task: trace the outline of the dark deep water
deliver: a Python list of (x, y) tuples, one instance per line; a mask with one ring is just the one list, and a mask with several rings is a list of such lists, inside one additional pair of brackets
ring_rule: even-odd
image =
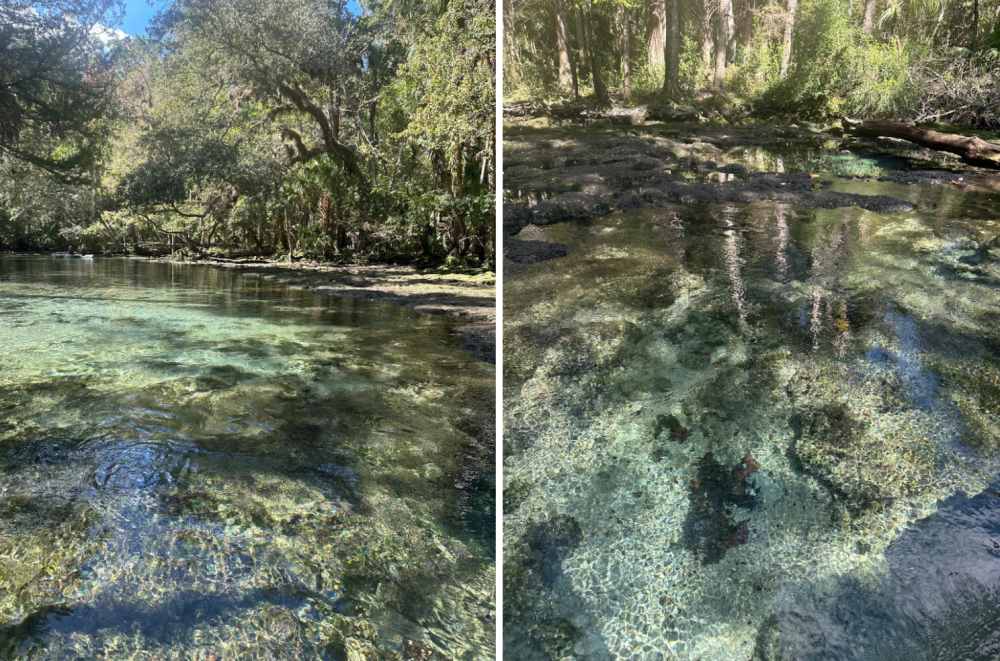
[(521, 659), (644, 659), (810, 661), (976, 660), (1000, 658), (1000, 258), (1000, 179), (883, 144), (847, 152), (836, 138), (785, 127), (675, 127), (654, 124), (629, 128), (512, 128), (505, 132), (505, 229), (519, 248), (504, 269), (504, 651)]
[(448, 322), (380, 303), (321, 298), (222, 270), (115, 259), (62, 263), (46, 257), (0, 256), (0, 658), (247, 658), (368, 658), (431, 653), (453, 659), (488, 659), (494, 656), (494, 367), (471, 358)]

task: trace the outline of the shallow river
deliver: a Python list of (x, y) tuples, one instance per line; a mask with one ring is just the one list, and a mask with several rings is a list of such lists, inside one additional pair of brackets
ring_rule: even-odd
[[(749, 147), (718, 133), (700, 140), (697, 131), (663, 132), (654, 126), (637, 129), (515, 129), (505, 133), (505, 177), (515, 240), (528, 241), (504, 274), (505, 427), (504, 510), (505, 653), (520, 659), (851, 660), (996, 659), (1000, 653), (1000, 377), (1000, 180), (891, 150), (849, 154), (823, 135), (784, 148), (781, 130)], [(912, 170), (953, 168), (922, 180)], [(754, 180), (754, 171), (780, 174)]]
[(221, 270), (114, 259), (63, 263), (44, 257), (1, 256), (0, 261), (0, 658), (370, 659), (379, 658), (490, 659), (494, 652), (494, 366), (473, 359), (444, 320), (377, 303), (326, 299)]

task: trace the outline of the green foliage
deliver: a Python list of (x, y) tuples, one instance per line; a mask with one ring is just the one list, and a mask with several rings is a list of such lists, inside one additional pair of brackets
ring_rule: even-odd
[(93, 161), (103, 125), (101, 121), (109, 95), (111, 76), (110, 61), (89, 29), (92, 25), (113, 15), (114, 0), (50, 0), (41, 4), (19, 0), (6, 0), (0, 4), (0, 155), (5, 154), (36, 165), (68, 179), (83, 174), (83, 168)]
[(707, 85), (708, 77), (702, 62), (700, 50), (696, 40), (688, 36), (682, 36), (683, 43), (680, 51), (679, 74), (679, 82), (682, 93), (689, 95), (696, 90), (702, 89)]
[[(93, 202), (87, 209), (66, 210), (43, 197), (25, 198), (24, 190), (52, 185), (44, 171), (18, 153), (5, 160), (20, 176), (0, 176), (1, 247), (34, 248), (84, 241), (99, 249), (144, 252), (176, 250), (266, 254), (352, 261), (397, 259), (441, 262), (448, 258), (488, 265), (494, 260), (494, 30), (492, 6), (467, 0), (367, 3), (363, 15), (352, 14), (342, 0), (177, 0), (164, 8), (150, 31), (154, 38), (131, 40), (106, 53), (91, 43), (90, 57), (112, 57), (113, 86), (100, 87), (103, 102), (86, 106), (98, 131), (87, 133), (88, 142), (67, 140), (51, 145), (35, 140), (68, 163), (76, 157), (75, 182), (63, 181), (55, 199), (86, 198)], [(82, 159), (83, 146), (90, 148), (94, 159)]]
[(491, 136), (495, 117), (495, 40), (494, 15), (488, 6), (474, 0), (451, 0), (446, 12), (438, 19), (425, 38), (414, 44), (408, 60), (400, 69), (400, 80), (404, 81), (413, 104), (410, 120), (405, 130), (398, 135), (411, 138), (425, 148), (444, 148), (456, 140), (469, 141)]
[(897, 117), (916, 105), (918, 90), (910, 73), (910, 58), (914, 49), (900, 41), (893, 45), (864, 37), (850, 21), (850, 17), (840, 3), (816, 0), (802, 5), (794, 36), (795, 51), (788, 77), (782, 81), (775, 76), (773, 61), (766, 61), (764, 70), (748, 68), (748, 73), (763, 73), (764, 88), (759, 97), (764, 105), (779, 111), (819, 117), (845, 114), (861, 117)]
[(748, 49), (741, 49), (736, 63), (729, 73), (728, 81), (736, 94), (745, 98), (760, 98), (774, 85), (779, 81), (782, 52), (781, 44), (771, 38), (769, 34), (759, 22), (756, 23)]
[[(971, 2), (954, 0), (879, 1), (871, 34), (864, 33), (864, 0), (800, 0), (792, 14), (786, 1), (733, 3), (734, 31), (727, 53), (722, 95), (713, 86), (719, 18), (718, 1), (681, 0), (679, 99), (712, 111), (739, 102), (756, 115), (829, 119), (845, 113), (861, 119), (890, 118), (923, 121), (944, 119), (983, 128), (1000, 128), (1000, 0), (977, 0), (978, 15)], [(620, 103), (663, 103), (664, 65), (648, 55), (650, 48), (659, 48), (658, 16), (665, 4), (649, 0), (642, 2), (595, 2), (592, 17), (596, 63)], [(559, 84), (555, 12), (552, 0), (526, 0), (505, 4), (505, 91), (510, 100), (566, 98), (573, 91)], [(574, 30), (577, 15), (586, 19), (590, 3), (566, 0), (562, 1), (581, 97), (590, 94), (590, 62), (580, 56), (590, 40), (586, 30)], [(625, 60), (631, 63), (633, 98), (625, 101), (619, 73)], [(782, 77), (782, 64), (787, 54), (787, 75)]]

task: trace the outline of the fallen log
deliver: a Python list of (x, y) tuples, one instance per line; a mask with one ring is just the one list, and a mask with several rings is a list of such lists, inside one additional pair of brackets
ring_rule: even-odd
[(647, 117), (648, 113), (645, 107), (636, 107), (634, 108), (613, 108), (604, 110), (592, 111), (585, 111), (581, 113), (585, 119), (585, 123), (592, 123), (607, 120), (612, 124), (621, 125), (639, 125), (644, 123)]
[(905, 140), (926, 148), (956, 154), (966, 163), (980, 167), (1000, 170), (1000, 144), (987, 142), (977, 137), (943, 133), (935, 131), (921, 129), (915, 126), (895, 121), (864, 121), (854, 120), (844, 117), (841, 122), (846, 133), (854, 136), (875, 138), (882, 137), (891, 137)]
[(655, 121), (674, 122), (704, 122), (709, 120), (699, 108), (679, 106), (654, 106), (649, 108), (648, 113), (649, 118)]

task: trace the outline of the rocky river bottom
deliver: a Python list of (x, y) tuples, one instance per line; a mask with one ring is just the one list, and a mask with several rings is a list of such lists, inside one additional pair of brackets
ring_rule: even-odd
[(452, 320), (373, 301), (326, 297), (221, 269), (123, 259), (55, 260), (47, 256), (0, 255), (0, 659), (326, 660), (491, 659), (495, 657), (495, 369), (464, 350)]
[(1000, 652), (1000, 363), (1000, 178), (895, 141), (848, 142), (834, 131), (795, 126), (722, 127), (654, 124), (631, 127), (508, 128), (505, 132), (504, 397), (504, 652), (516, 659), (852, 660), (995, 659)]

